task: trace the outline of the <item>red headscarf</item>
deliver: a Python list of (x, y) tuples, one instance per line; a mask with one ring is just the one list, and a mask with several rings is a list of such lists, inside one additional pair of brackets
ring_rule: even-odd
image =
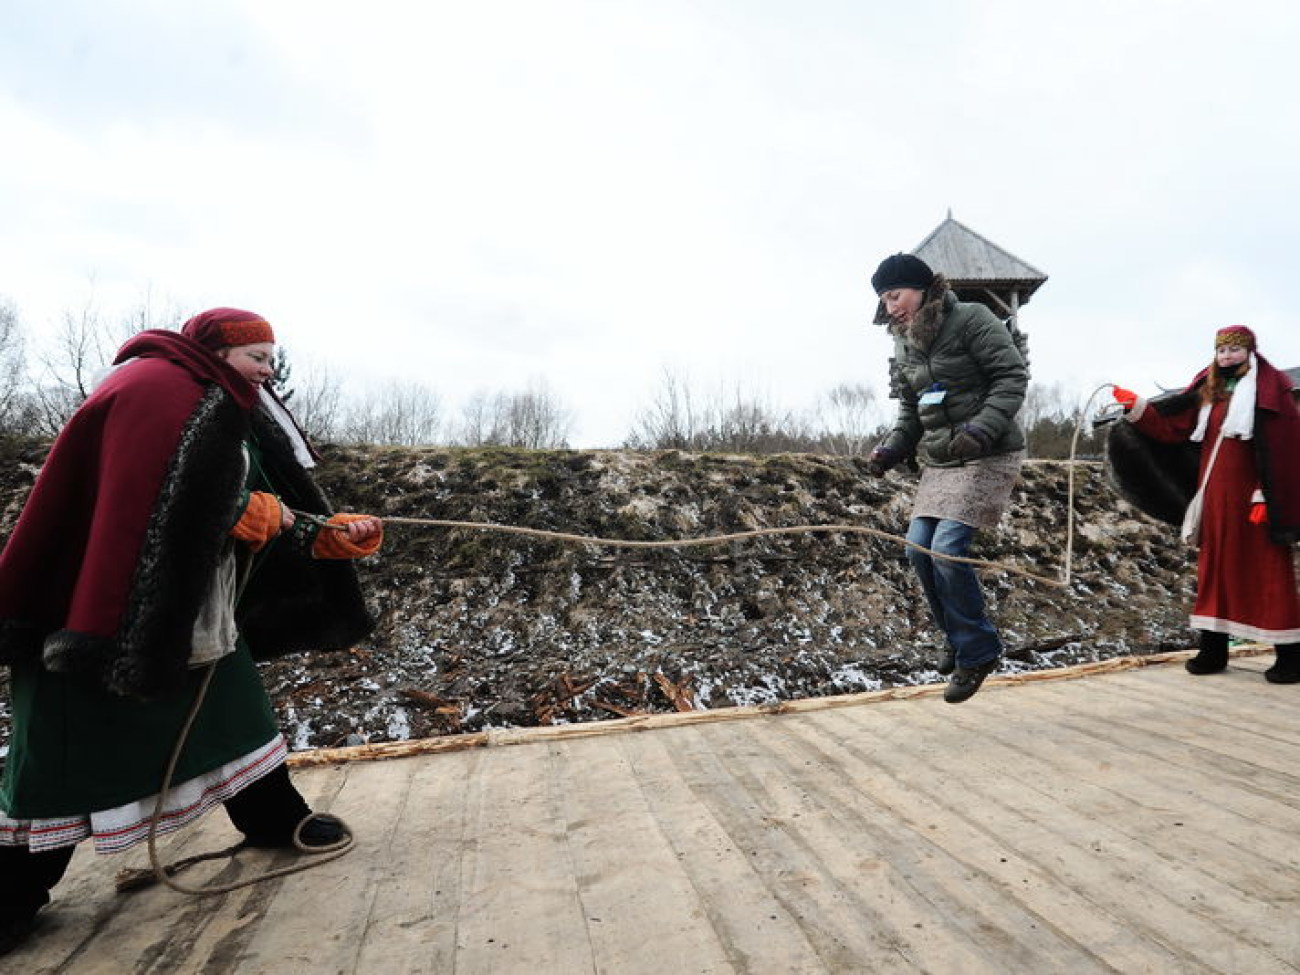
[(235, 308), (219, 307), (201, 313), (188, 320), (182, 327), (181, 333), (213, 351), (226, 347), (276, 342), (273, 330), (267, 321), (255, 313)]

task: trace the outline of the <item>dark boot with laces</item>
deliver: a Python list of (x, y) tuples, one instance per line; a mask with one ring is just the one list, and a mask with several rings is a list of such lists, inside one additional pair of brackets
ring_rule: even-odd
[(944, 691), (944, 700), (949, 703), (961, 703), (973, 696), (979, 689), (986, 677), (997, 669), (1001, 661), (1001, 655), (974, 667), (957, 666)]
[(1199, 652), (1185, 662), (1185, 669), (1191, 674), (1200, 676), (1221, 672), (1226, 669), (1228, 660), (1228, 634), (1202, 630), (1200, 634)]

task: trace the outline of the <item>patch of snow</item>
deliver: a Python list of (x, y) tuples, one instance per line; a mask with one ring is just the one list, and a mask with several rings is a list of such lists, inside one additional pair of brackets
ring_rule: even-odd
[(408, 712), (405, 708), (397, 707), (389, 717), (386, 728), (386, 732), (390, 740), (395, 741), (405, 740), (410, 736), (411, 726)]

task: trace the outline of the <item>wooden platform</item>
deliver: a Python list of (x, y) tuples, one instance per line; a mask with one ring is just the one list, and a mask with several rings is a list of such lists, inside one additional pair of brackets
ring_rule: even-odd
[[(877, 972), (990, 973), (1300, 973), (1300, 687), (1272, 687), (1261, 678), (1272, 654), (1235, 658), (1227, 674), (1193, 679), (1177, 662), (1068, 679), (992, 683), (966, 705), (948, 706), (930, 690), (898, 700), (835, 700), (828, 707), (697, 723), (617, 722), (582, 737), (516, 734), (467, 743), (495, 745), (396, 759), (301, 768), (294, 774), (312, 801), (345, 817), (358, 831), (359, 847), (340, 861), (231, 894), (197, 899), (160, 888), (117, 895), (113, 875), (143, 856), (95, 857), (83, 845), (37, 940), (0, 962), (3, 972), (206, 973), (524, 973), (528, 975)], [(235, 838), (222, 813), (163, 845), (168, 859), (222, 846)], [(246, 852), (232, 865), (199, 867), (184, 876), (192, 882), (246, 876), (292, 857)]]

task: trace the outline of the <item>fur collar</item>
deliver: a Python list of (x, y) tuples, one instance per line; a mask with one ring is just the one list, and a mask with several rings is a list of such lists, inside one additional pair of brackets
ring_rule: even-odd
[(937, 337), (941, 324), (949, 309), (949, 287), (946, 277), (941, 273), (936, 273), (931, 284), (924, 293), (921, 305), (911, 322), (906, 325), (891, 321), (887, 323), (890, 333), (905, 339), (922, 351), (928, 351)]

